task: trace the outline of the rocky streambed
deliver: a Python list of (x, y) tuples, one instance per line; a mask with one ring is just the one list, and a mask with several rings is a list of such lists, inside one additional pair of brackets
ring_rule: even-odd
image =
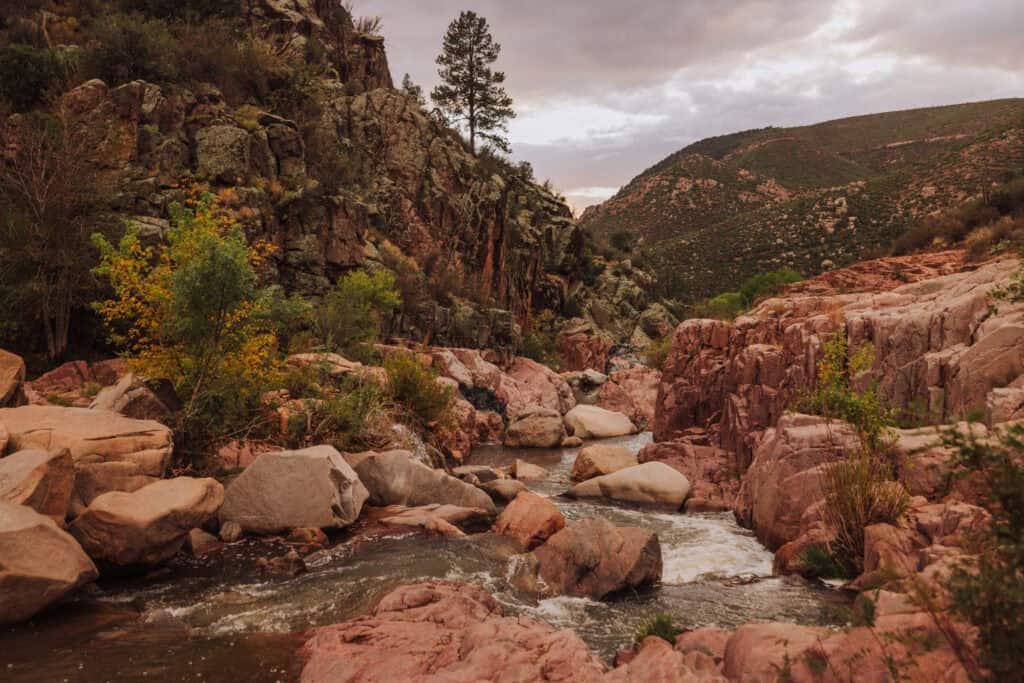
[[(332, 539), (332, 546), (304, 557), (309, 572), (293, 576), (267, 574), (259, 569), (264, 557), (284, 556), (290, 548), (282, 542), (246, 539), (192, 559), (181, 555), (163, 569), (140, 579), (105, 579), (57, 610), (29, 622), (0, 630), (0, 678), (6, 681), (209, 680), (295, 681), (302, 668), (296, 654), (311, 627), (337, 623), (369, 612), (384, 596), (400, 585), (435, 579), (475, 583), (492, 594), (507, 613), (527, 615), (561, 628), (571, 628), (607, 662), (617, 650), (631, 644), (637, 626), (656, 612), (671, 612), (678, 625), (688, 628), (707, 626), (735, 627), (752, 620), (775, 620), (809, 624), (833, 623), (846, 600), (841, 593), (796, 577), (772, 577), (772, 555), (728, 513), (685, 514), (652, 511), (588, 500), (572, 500), (559, 496), (571, 486), (569, 472), (579, 449), (523, 450), (489, 446), (477, 449), (469, 461), (475, 465), (509, 466), (518, 460), (545, 468), (545, 476), (527, 483), (532, 491), (553, 501), (568, 520), (602, 518), (620, 526), (646, 527), (659, 535), (664, 566), (662, 583), (654, 588), (620, 594), (603, 601), (564, 596), (541, 599), (519, 592), (511, 580), (520, 550), (504, 538), (483, 532), (458, 539), (360, 522)], [(604, 441), (637, 451), (651, 440), (648, 433)]]

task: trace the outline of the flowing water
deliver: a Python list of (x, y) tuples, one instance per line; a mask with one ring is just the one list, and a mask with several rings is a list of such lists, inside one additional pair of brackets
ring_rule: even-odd
[[(256, 541), (238, 543), (197, 560), (179, 560), (166, 569), (140, 579), (107, 581), (29, 624), (0, 630), (0, 681), (206, 681), (243, 680), (249, 683), (296, 680), (298, 672), (294, 654), (309, 627), (341, 621), (367, 612), (377, 600), (397, 585), (433, 578), (475, 582), (487, 588), (510, 612), (526, 614), (575, 631), (596, 651), (607, 658), (632, 641), (636, 627), (655, 612), (669, 612), (682, 627), (733, 626), (757, 619), (829, 624), (845, 601), (840, 592), (796, 578), (771, 578), (772, 555), (727, 514), (670, 514), (558, 497), (570, 486), (569, 472), (578, 449), (545, 451), (508, 449), (496, 446), (477, 449), (470, 463), (507, 466), (517, 458), (548, 468), (548, 478), (530, 484), (534, 492), (551, 497), (568, 519), (603, 517), (619, 525), (648, 527), (658, 532), (665, 564), (661, 586), (601, 602), (580, 598), (558, 597), (539, 601), (513, 591), (507, 580), (516, 552), (502, 539), (486, 534), (453, 540), (404, 531), (367, 538), (355, 532), (340, 536), (336, 545), (305, 558), (311, 571), (295, 578), (266, 576), (255, 569), (258, 557), (285, 553), (285, 546)], [(607, 441), (637, 450), (650, 440), (649, 433)]]

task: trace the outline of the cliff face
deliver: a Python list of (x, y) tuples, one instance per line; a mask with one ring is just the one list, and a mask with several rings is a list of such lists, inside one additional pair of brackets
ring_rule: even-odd
[(583, 240), (565, 203), (504, 164), (469, 154), (456, 133), (432, 117), (415, 99), (393, 88), (382, 38), (356, 33), (348, 15), (326, 0), (253, 0), (244, 6), (250, 33), (279, 53), (298, 60), (315, 51), (328, 66), (305, 84), (289, 119), (273, 106), (231, 106), (214, 86), (199, 84), (158, 84), (136, 81), (112, 88), (93, 79), (64, 94), (61, 105), (83, 123), (109, 131), (95, 158), (99, 169), (119, 176), (118, 214), (153, 239), (167, 229), (167, 206), (184, 197), (188, 183), (207, 182), (252, 238), (266, 239), (275, 246), (268, 275), (293, 292), (315, 296), (327, 290), (342, 273), (373, 261), (394, 269), (397, 264), (423, 278), (444, 272), (434, 291), (409, 305), (400, 332), (439, 344), (515, 349), (519, 342), (519, 325), (538, 307), (560, 307), (577, 270)]

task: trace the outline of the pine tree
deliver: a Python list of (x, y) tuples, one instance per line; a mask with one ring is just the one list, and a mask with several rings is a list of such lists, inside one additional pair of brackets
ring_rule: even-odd
[(464, 124), (468, 129), (472, 153), (476, 154), (476, 141), (478, 137), (508, 153), (510, 148), (507, 138), (507, 121), (515, 116), (511, 99), (504, 90), (505, 73), (492, 70), (491, 66), (497, 59), (502, 47), (493, 40), (486, 19), (471, 11), (464, 11), (450, 25), (444, 38), (443, 50), (436, 60), (442, 82), (433, 91), (431, 96), (437, 107), (445, 113), (450, 121)]
[(403, 78), (401, 87), (404, 93), (415, 99), (417, 103), (424, 107), (425, 101), (422, 91), (422, 87), (414, 83), (410, 76), (407, 72)]

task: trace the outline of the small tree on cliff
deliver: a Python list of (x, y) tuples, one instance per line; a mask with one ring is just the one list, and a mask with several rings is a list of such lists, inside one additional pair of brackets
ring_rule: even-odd
[(502, 72), (492, 70), (491, 66), (497, 59), (502, 47), (493, 40), (486, 19), (471, 11), (464, 11), (450, 25), (444, 37), (443, 50), (436, 60), (442, 82), (432, 91), (431, 98), (452, 122), (464, 124), (468, 128), (471, 151), (475, 154), (477, 137), (481, 138), (500, 150), (510, 152), (510, 147), (506, 135), (507, 121), (515, 116), (511, 99), (502, 87), (506, 75)]

